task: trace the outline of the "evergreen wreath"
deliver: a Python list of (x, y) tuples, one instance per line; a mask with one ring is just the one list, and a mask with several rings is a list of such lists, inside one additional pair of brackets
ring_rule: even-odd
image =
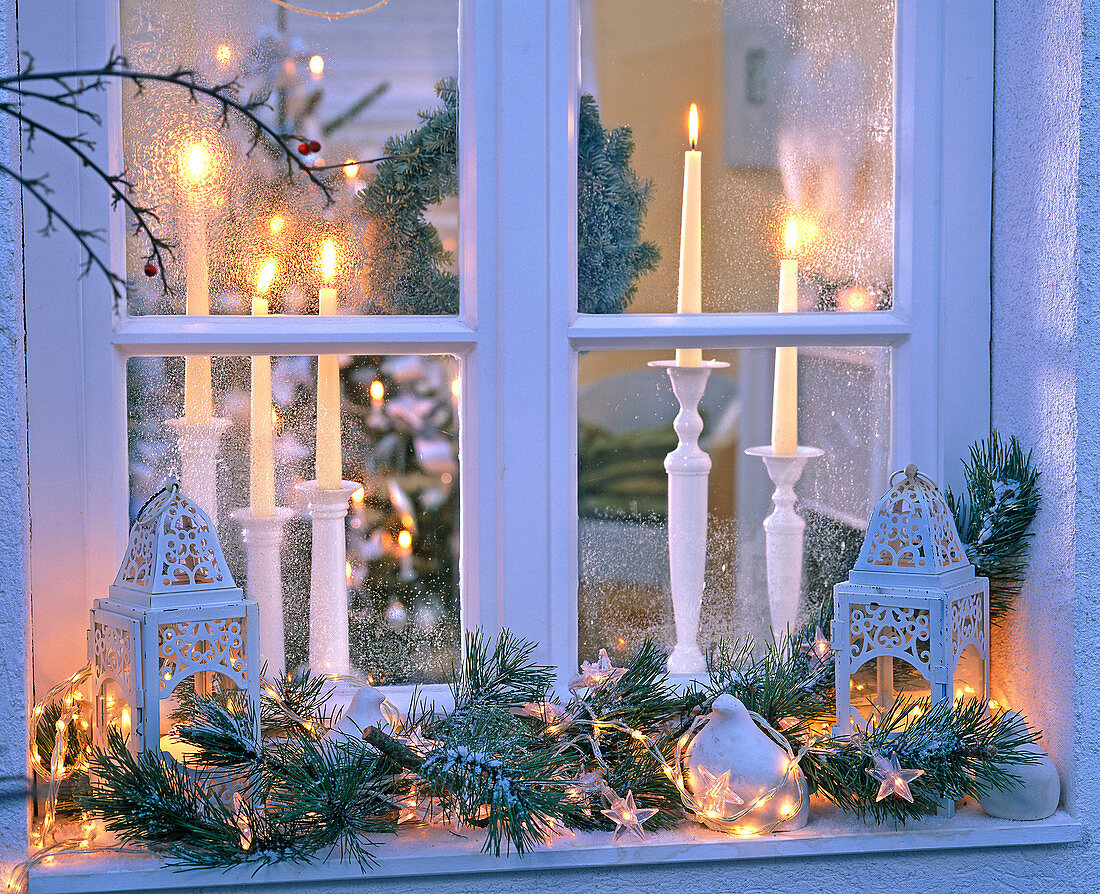
[[(376, 303), (374, 313), (453, 314), (459, 311), (459, 282), (453, 270), (453, 254), (445, 249), (436, 227), (425, 216), (431, 207), (457, 195), (458, 92), (455, 78), (444, 78), (435, 86), (442, 105), (420, 113), (421, 126), (405, 134), (392, 136), (386, 142), (373, 178), (357, 197), (368, 226), (365, 242), (367, 291)], [(655, 268), (661, 255), (655, 243), (641, 240), (642, 223), (653, 190), (650, 181), (639, 178), (629, 165), (635, 147), (630, 126), (604, 129), (594, 97), (584, 94), (580, 102), (578, 137), (578, 276), (579, 311), (586, 313), (621, 313), (634, 298), (638, 277)]]

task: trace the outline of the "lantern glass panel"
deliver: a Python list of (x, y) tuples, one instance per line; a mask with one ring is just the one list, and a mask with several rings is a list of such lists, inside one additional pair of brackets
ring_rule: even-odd
[[(359, 162), (379, 156), (386, 140), (421, 126), (420, 111), (441, 106), (435, 84), (458, 73), (458, 0), (409, 0), (386, 4), (368, 14), (335, 19), (303, 15), (266, 0), (120, 0), (121, 50), (135, 70), (170, 72), (179, 67), (193, 69), (204, 84), (221, 84), (237, 78), (244, 98), (254, 91), (271, 94), (270, 106), (256, 113), (277, 134), (293, 134), (289, 146), (309, 164), (325, 169), (316, 172), (332, 188), (332, 205), (299, 173), (288, 183), (285, 159), (278, 156), (268, 135), (250, 152), (252, 130), (235, 120), (229, 130), (221, 127), (215, 107), (172, 85), (146, 81), (142, 93), (123, 89), (123, 154), (137, 204), (156, 208), (158, 220), (149, 222), (159, 237), (174, 244), (176, 257), (162, 260), (173, 294), (164, 294), (159, 276), (146, 277), (150, 240), (134, 230), (127, 238), (128, 310), (130, 314), (182, 314), (200, 287), (207, 292), (211, 314), (248, 314), (257, 271), (268, 257), (280, 264), (271, 293), (273, 313), (316, 313), (323, 241), (331, 239), (336, 250), (340, 310), (346, 313), (458, 313), (458, 185), (452, 174), (450, 196), (427, 212), (428, 222), (437, 228), (444, 254), (435, 259), (443, 298), (426, 300), (427, 291), (405, 288), (391, 272), (402, 269), (399, 243), (386, 237), (395, 227), (366, 215), (354, 197), (371, 180), (373, 166)], [(299, 154), (300, 141), (313, 141), (321, 148)]]
[[(440, 682), (459, 654), (459, 474), (458, 447), (461, 364), (447, 355), (354, 356), (340, 358), (342, 476), (363, 486), (351, 495), (346, 526), (351, 668), (381, 684)], [(275, 506), (291, 509), (281, 553), (286, 668), (291, 670), (308, 663), (311, 523), (298, 483), (315, 478), (317, 358), (298, 356), (272, 357), (272, 403)], [(180, 474), (179, 437), (168, 422), (184, 415), (184, 358), (146, 357), (128, 361), (129, 451), (131, 522), (147, 499), (162, 487), (167, 476)], [(212, 361), (213, 416), (228, 420), (217, 458), (217, 525), (222, 551), (235, 580), (249, 598), (248, 555), (240, 525), (230, 512), (250, 505), (251, 449), (251, 363), (249, 357), (214, 357)]]
[(94, 724), (97, 744), (102, 746), (106, 741), (106, 731), (114, 727), (126, 741), (131, 734), (133, 721), (133, 710), (122, 688), (111, 677), (106, 677), (101, 680), (95, 706), (96, 715)]
[[(639, 279), (637, 293), (626, 307), (608, 297), (620, 269), (600, 252), (601, 239), (619, 241), (633, 229), (633, 214), (613, 221), (584, 215), (585, 196), (624, 186), (605, 182), (597, 168), (583, 163), (596, 155), (582, 149), (580, 208), (579, 309), (583, 312), (673, 312), (676, 306), (689, 105), (698, 104), (701, 172), (702, 304), (703, 312), (775, 312), (788, 221), (794, 221), (799, 234), (791, 253), (799, 262), (798, 309), (813, 311), (872, 311), (893, 307), (894, 61), (895, 0), (581, 0), (581, 90), (596, 97), (604, 128), (630, 127), (635, 146), (631, 167), (651, 188), (641, 236), (661, 253), (654, 269)], [(582, 111), (580, 139), (585, 146), (586, 124)]]
[[(605, 647), (613, 657), (625, 657), (647, 636), (670, 649), (676, 640), (669, 585), (667, 501), (668, 481), (662, 461), (678, 442), (672, 424), (677, 408), (666, 370), (646, 366), (648, 361), (668, 358), (650, 351), (595, 351), (580, 355), (578, 405), (579, 658), (589, 660)], [(890, 351), (884, 348), (815, 347), (799, 349), (799, 442), (824, 448), (825, 456), (808, 463), (797, 486), (798, 510), (806, 522), (801, 617), (832, 596), (832, 585), (846, 579), (862, 544), (871, 507), (885, 484), (890, 440)], [(767, 637), (769, 624), (763, 521), (772, 508), (773, 486), (759, 457), (745, 456), (745, 448), (769, 443), (774, 355), (771, 349), (704, 351), (704, 356), (728, 362), (730, 367), (712, 371), (700, 406), (705, 425), (699, 444), (710, 456), (707, 558), (699, 642), (704, 651), (723, 637)]]

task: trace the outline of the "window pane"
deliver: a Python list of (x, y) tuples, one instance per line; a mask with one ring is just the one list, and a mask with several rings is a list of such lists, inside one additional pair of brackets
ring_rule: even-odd
[[(384, 683), (436, 682), (444, 679), (458, 653), (459, 622), (458, 547), (458, 360), (449, 356), (356, 356), (339, 358), (342, 477), (363, 486), (352, 495), (345, 524), (351, 667)], [(311, 522), (299, 483), (315, 478), (317, 357), (284, 356), (272, 358), (274, 505), (292, 509), (281, 554), (286, 666), (292, 669), (308, 662), (310, 637), (325, 636), (324, 631), (310, 631)], [(180, 437), (175, 427), (185, 405), (183, 357), (132, 358), (127, 365), (131, 518), (170, 475), (181, 475)], [(212, 361), (213, 418), (226, 420), (217, 459), (216, 487), (220, 543), (238, 584), (260, 601), (249, 587), (246, 550), (239, 521), (231, 513), (260, 498), (250, 494), (251, 441), (250, 358), (216, 356)], [(183, 492), (205, 506), (184, 474)]]
[[(579, 370), (579, 655), (587, 660), (603, 647), (622, 657), (649, 636), (671, 650), (675, 636), (669, 581), (666, 454), (677, 445), (672, 423), (678, 409), (666, 370), (646, 366), (656, 355), (638, 351), (599, 351), (581, 355)], [(806, 526), (799, 618), (831, 596), (831, 585), (846, 578), (860, 548), (870, 511), (886, 483), (890, 438), (890, 354), (887, 348), (804, 348), (799, 349), (799, 442), (824, 449), (824, 457), (809, 461), (795, 490)], [(759, 457), (746, 456), (746, 448), (770, 443), (774, 352), (768, 348), (715, 352), (730, 367), (712, 371), (700, 406), (705, 425), (700, 444), (711, 458), (707, 555), (699, 644), (705, 651), (721, 637), (766, 636), (770, 619), (762, 522), (771, 509), (772, 484)]]
[[(787, 221), (795, 220), (800, 235), (791, 254), (799, 261), (798, 307), (802, 310), (871, 310), (891, 307), (893, 280), (893, 56), (894, 0), (582, 0), (582, 90), (596, 98), (598, 120), (583, 102), (580, 122), (579, 299), (581, 312), (675, 312), (689, 105), (698, 104), (701, 163), (702, 311), (776, 311)], [(628, 162), (640, 183), (622, 170), (624, 126), (635, 144)]]
[[(250, 154), (251, 131), (233, 116), (231, 128), (220, 127), (215, 107), (205, 99), (195, 102), (178, 86), (148, 81), (138, 96), (131, 87), (123, 90), (123, 139), (126, 168), (139, 204), (156, 208), (155, 233), (175, 246), (175, 259), (163, 258), (171, 294), (164, 294), (159, 277), (145, 275), (150, 241), (131, 225), (127, 241), (128, 310), (132, 314), (200, 312), (205, 289), (211, 313), (247, 314), (258, 267), (272, 257), (280, 268), (271, 292), (273, 312), (316, 313), (324, 240), (333, 240), (342, 313), (458, 313), (457, 246), (456, 111), (437, 95), (437, 84), (458, 74), (457, 34), (458, 0), (403, 0), (351, 18), (327, 19), (287, 10), (269, 0), (121, 0), (122, 51), (134, 69), (169, 73), (181, 65), (194, 69), (205, 84), (239, 81), (241, 98), (270, 93), (269, 107), (257, 113), (278, 134), (293, 134), (292, 148), (314, 139), (321, 147), (303, 156), (313, 166), (338, 165), (318, 173), (330, 187), (333, 204), (299, 172), (288, 182), (286, 164), (267, 137)], [(426, 174), (416, 178), (397, 165), (343, 164), (378, 157), (387, 141), (426, 126), (438, 153), (419, 152)], [(420, 215), (420, 191), (441, 191)], [(420, 112), (439, 109), (428, 125)]]

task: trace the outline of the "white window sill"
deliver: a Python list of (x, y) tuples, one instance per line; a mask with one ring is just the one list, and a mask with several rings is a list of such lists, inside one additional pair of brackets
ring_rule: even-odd
[[(1045, 820), (1025, 823), (991, 818), (972, 805), (963, 805), (952, 819), (933, 817), (896, 830), (892, 826), (864, 824), (815, 802), (809, 826), (797, 832), (755, 837), (733, 837), (692, 825), (673, 831), (651, 834), (646, 842), (612, 843), (608, 832), (580, 833), (575, 839), (559, 841), (521, 857), (514, 855), (497, 858), (481, 852), (481, 835), (460, 838), (441, 828), (405, 830), (397, 838), (381, 836), (375, 853), (379, 865), (364, 874), (371, 879), (680, 863), (1012, 846), (1078, 842), (1082, 835), (1081, 823), (1062, 810)], [(305, 865), (287, 863), (258, 870), (248, 865), (230, 870), (171, 871), (158, 857), (102, 854), (58, 858), (52, 865), (40, 865), (31, 872), (31, 890), (38, 894), (82, 894), (89, 891), (139, 891), (193, 889), (201, 887), (295, 884), (306, 890), (311, 883), (328, 883), (364, 877), (357, 865), (335, 861)]]

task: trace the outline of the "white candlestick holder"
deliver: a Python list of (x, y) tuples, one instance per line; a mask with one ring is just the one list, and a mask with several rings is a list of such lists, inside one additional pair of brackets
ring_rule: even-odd
[(688, 675), (704, 672), (707, 664), (697, 641), (705, 572), (708, 514), (708, 486), (711, 458), (699, 447), (698, 439), (703, 429), (703, 421), (697, 409), (711, 371), (730, 366), (725, 362), (710, 360), (695, 366), (680, 365), (673, 361), (651, 361), (648, 366), (666, 369), (680, 409), (674, 421), (674, 427), (679, 439), (678, 447), (666, 456), (664, 464), (668, 477), (668, 530), (671, 592), (676, 633), (676, 642), (667, 664), (670, 673)]
[(807, 460), (824, 455), (821, 449), (799, 445), (795, 454), (787, 455), (776, 454), (771, 446), (760, 446), (747, 449), (745, 454), (762, 458), (769, 477), (776, 487), (772, 496), (773, 510), (764, 520), (768, 596), (772, 630), (777, 637), (783, 635), (788, 628), (793, 629), (797, 621), (801, 592), (805, 522), (795, 509), (796, 495), (793, 488), (801, 476)]
[(344, 480), (337, 489), (322, 489), (314, 479), (297, 485), (305, 497), (312, 522), (312, 546), (310, 592), (309, 661), (312, 671), (347, 675), (350, 671), (349, 614), (346, 570), (347, 550), (345, 523), (351, 496), (360, 486), (358, 482)]
[(222, 436), (231, 424), (231, 419), (215, 418), (206, 423), (189, 422), (185, 417), (167, 420), (166, 424), (177, 434), (180, 463), (180, 487), (183, 494), (196, 503), (208, 514), (217, 527), (219, 519), (217, 492), (217, 455)]
[(247, 552), (247, 596), (259, 605), (259, 638), (261, 663), (267, 665), (269, 673), (273, 675), (285, 670), (285, 644), (281, 566), (281, 551), (284, 540), (285, 523), (296, 513), (288, 507), (274, 507), (272, 516), (254, 516), (250, 508), (236, 509), (231, 514), (232, 518), (240, 523), (242, 536)]

